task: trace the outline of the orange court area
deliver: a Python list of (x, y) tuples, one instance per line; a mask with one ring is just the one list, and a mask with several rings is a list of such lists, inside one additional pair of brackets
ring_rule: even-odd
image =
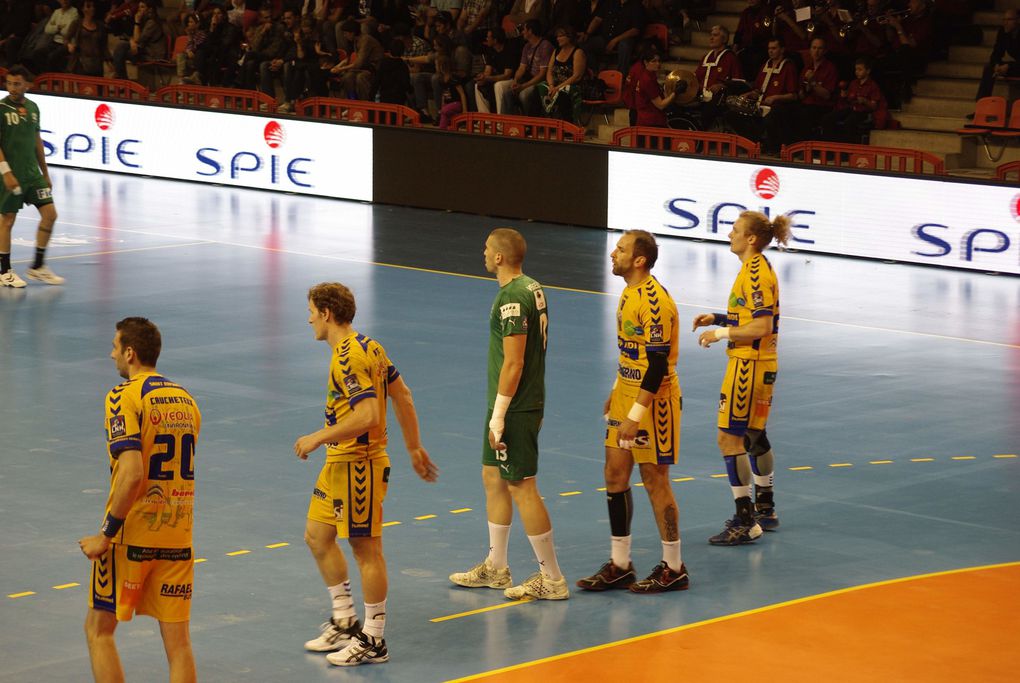
[(904, 578), (836, 591), (753, 610), (459, 680), (479, 680), (493, 683), (626, 681), (631, 682), (765, 680), (786, 683), (827, 681), (936, 682), (1017, 681), (1020, 661), (1020, 562)]

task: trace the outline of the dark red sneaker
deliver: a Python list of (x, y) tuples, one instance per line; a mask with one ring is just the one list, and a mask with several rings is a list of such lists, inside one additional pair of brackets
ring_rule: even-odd
[(634, 582), (628, 589), (633, 593), (658, 593), (670, 591), (685, 590), (689, 587), (689, 577), (685, 565), (682, 563), (679, 571), (674, 571), (663, 561), (657, 565), (646, 579)]
[(594, 575), (577, 580), (576, 585), (582, 589), (592, 591), (603, 591), (613, 589), (626, 589), (636, 581), (636, 575), (632, 562), (626, 570), (619, 568), (610, 560), (601, 567)]

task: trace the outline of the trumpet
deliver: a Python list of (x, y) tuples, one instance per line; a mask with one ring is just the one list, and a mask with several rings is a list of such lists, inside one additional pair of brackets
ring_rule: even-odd
[(785, 11), (783, 5), (777, 5), (775, 9), (774, 14), (770, 16), (765, 16), (762, 20), (762, 25), (766, 28), (770, 28), (775, 22), (781, 14)]

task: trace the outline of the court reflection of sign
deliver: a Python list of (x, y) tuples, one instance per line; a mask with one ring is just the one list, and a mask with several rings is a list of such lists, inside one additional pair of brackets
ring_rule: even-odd
[(31, 93), (30, 97), (40, 106), (42, 136), (48, 164), (108, 171), (366, 201), (372, 201), (372, 130), (367, 128), (217, 111), (200, 111), (115, 101), (88, 100)]
[(932, 178), (883, 176), (808, 168), (797, 168), (609, 151), (608, 226), (614, 229), (644, 229), (660, 234), (726, 241), (732, 225), (743, 210), (758, 210), (772, 216), (787, 214), (792, 222), (790, 247), (801, 250), (1014, 274), (1020, 274), (1020, 211), (1016, 189), (997, 185), (954, 182)]

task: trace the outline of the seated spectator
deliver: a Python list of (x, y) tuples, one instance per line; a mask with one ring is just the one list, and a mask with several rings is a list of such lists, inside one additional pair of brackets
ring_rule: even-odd
[(107, 36), (105, 28), (96, 18), (96, 0), (84, 0), (82, 7), (82, 16), (72, 26), (68, 36), (67, 48), (70, 56), (67, 67), (70, 73), (100, 77), (104, 76), (104, 63), (111, 59), (107, 46)]
[(315, 50), (316, 30), (314, 19), (310, 16), (304, 16), (300, 20), (292, 35), (295, 51), (284, 81), (284, 94), (285, 100), (277, 110), (283, 114), (293, 111), (296, 101), (301, 98), (306, 90), (310, 91), (314, 97), (327, 95), (326, 77), (319, 65), (319, 56)]
[(80, 16), (78, 10), (72, 5), (70, 0), (59, 0), (59, 7), (53, 10), (45, 24), (43, 33), (24, 56), (23, 60), (30, 69), (37, 71), (63, 71), (67, 66), (69, 54), (67, 47), (67, 41), (71, 29)]
[(140, 0), (134, 18), (134, 28), (130, 39), (119, 41), (114, 47), (112, 58), (116, 78), (127, 78), (126, 64), (128, 60), (139, 62), (162, 60), (167, 58), (167, 44), (164, 28), (156, 13), (156, 8), (152, 0)]
[(1020, 77), (1020, 23), (1017, 22), (1017, 9), (1006, 9), (1003, 15), (1002, 25), (997, 33), (995, 43), (989, 58), (988, 62), (984, 68), (976, 99), (991, 96), (995, 78), (1013, 78)]
[[(504, 29), (509, 25), (516, 27), (522, 27), (525, 22), (532, 19), (541, 21), (547, 12), (547, 0), (514, 0), (514, 1), (508, 13), (503, 20)], [(511, 32), (507, 35), (514, 35)]]
[(199, 48), (201, 56), (199, 60), (201, 82), (207, 85), (220, 86), (234, 86), (241, 52), (241, 32), (239, 27), (228, 20), (227, 13), (223, 7), (214, 6), (209, 17), (209, 27), (207, 37)]
[(394, 27), (394, 37), (401, 40), (405, 47), (403, 59), (408, 65), (411, 77), (411, 83), (413, 94), (413, 106), (418, 111), (422, 121), (428, 123), (432, 123), (432, 118), (428, 108), (429, 104), (429, 95), (435, 70), (434, 65), (435, 56), (428, 42), (416, 35), (412, 34), (408, 27)]
[(792, 0), (789, 10), (782, 2), (776, 2), (772, 24), (772, 35), (782, 40), (787, 52), (786, 56), (795, 60), (798, 70), (803, 67), (801, 53), (808, 50), (811, 38), (808, 33), (804, 24), (800, 23), (796, 20), (795, 10), (806, 6), (808, 0)]
[(409, 67), (403, 59), (405, 44), (400, 38), (394, 37), (379, 65), (373, 85), (373, 92), (377, 93), (379, 101), (383, 103), (402, 105), (407, 105), (411, 88)]
[(895, 33), (892, 44), (894, 58), (902, 68), (903, 77), (900, 88), (891, 92), (891, 98), (895, 100), (897, 95), (908, 103), (912, 97), (912, 85), (923, 75), (931, 55), (933, 32), (933, 22), (926, 0), (908, 0), (908, 14), (902, 18), (894, 13), (888, 14), (888, 23)]
[(498, 114), (515, 114), (523, 112), (527, 116), (536, 116), (539, 108), (536, 86), (546, 78), (546, 73), (553, 50), (551, 43), (542, 37), (541, 23), (534, 19), (530, 19), (524, 23), (522, 34), (525, 41), (520, 62), (513, 78), (495, 83), (494, 90)]
[(543, 113), (547, 116), (570, 122), (576, 123), (582, 104), (580, 82), (585, 76), (587, 68), (587, 61), (584, 51), (576, 46), (573, 29), (569, 27), (559, 27), (554, 34), (558, 46), (551, 56), (546, 73), (546, 80), (537, 84), (537, 94), (543, 106)]
[[(376, 20), (380, 35), (388, 39), (392, 39), (391, 28), (399, 24), (406, 26), (411, 23), (412, 18), (407, 0), (368, 0), (367, 4), (368, 12), (366, 17)], [(329, 0), (337, 6), (339, 15), (341, 3), (336, 0)]]
[(668, 94), (664, 93), (657, 76), (661, 63), (661, 58), (657, 49), (652, 46), (647, 46), (628, 72), (623, 89), (623, 100), (630, 110), (631, 125), (656, 127), (667, 127), (666, 109), (672, 105), (676, 98), (676, 92), (673, 88)]
[(288, 10), (283, 12), (281, 22), (275, 25), (271, 33), (271, 41), (262, 55), (262, 59), (258, 66), (259, 76), (259, 90), (276, 99), (276, 79), (286, 90), (286, 85), (297, 56), (297, 46), (294, 36), (298, 27), (296, 15), (293, 11)]
[(495, 83), (511, 79), (520, 60), (520, 54), (508, 40), (505, 31), (497, 26), (487, 32), (483, 57), (484, 67), (467, 85), (468, 104), (472, 110), (488, 114), (496, 106), (496, 102), (494, 87)]
[(115, 2), (107, 13), (104, 18), (104, 23), (109, 34), (118, 37), (123, 37), (126, 41), (132, 35), (133, 31), (134, 17), (137, 13), (138, 0), (126, 0), (119, 2)]
[(283, 29), (281, 25), (273, 22), (269, 8), (264, 8), (259, 11), (256, 21), (244, 30), (245, 39), (241, 45), (242, 53), (242, 58), (240, 66), (240, 87), (246, 89), (253, 89), (257, 86), (260, 66), (263, 61), (268, 58), (270, 51), (278, 49)]
[(728, 48), (729, 32), (723, 25), (712, 26), (709, 36), (709, 49), (694, 72), (700, 86), (702, 104), (701, 109), (702, 128), (707, 131), (711, 129), (722, 110), (726, 89), (730, 81), (741, 78), (740, 64), (735, 54)]
[(426, 37), (431, 39), (432, 35), (428, 29), (433, 24), (436, 17), (445, 13), (451, 25), (456, 21), (462, 10), (463, 0), (430, 0), (429, 6), (426, 12)]
[(455, 74), (453, 70), (452, 50), (453, 46), (452, 40), (446, 36), (437, 36), (435, 40), (436, 62), (436, 73), (440, 80), (442, 90), (437, 104), (439, 109), (439, 128), (445, 130), (449, 129), (453, 117), (466, 110), (467, 102), (463, 76)]
[(760, 0), (747, 0), (748, 6), (741, 12), (734, 38), (734, 47), (738, 55), (741, 67), (741, 72), (748, 75), (757, 74), (766, 58), (768, 41), (771, 36), (771, 28), (764, 25), (764, 17), (773, 10)]
[(6, 65), (11, 65), (17, 62), (24, 41), (31, 31), (34, 11), (30, 3), (19, 0), (0, 0), (0, 62)]
[(824, 115), (832, 111), (838, 83), (838, 77), (835, 65), (825, 57), (825, 40), (816, 37), (812, 42), (806, 62), (801, 73), (797, 99), (793, 101), (782, 101), (774, 104), (770, 113), (765, 119), (766, 138), (774, 147), (814, 138), (816, 134), (815, 130)]
[(634, 48), (641, 35), (645, 25), (645, 15), (641, 0), (606, 0), (602, 6), (598, 15), (593, 18), (585, 31), (587, 38), (581, 44), (589, 56), (593, 69), (607, 59), (615, 56), (615, 68), (622, 73), (628, 73)]
[(854, 47), (855, 39), (854, 34), (841, 31), (844, 23), (839, 16), (841, 0), (826, 0), (812, 8), (812, 19), (807, 28), (815, 28), (809, 32), (811, 39), (819, 38), (824, 40), (826, 44), (826, 58), (835, 65), (839, 79), (849, 80), (853, 71)]
[(753, 112), (729, 110), (723, 115), (727, 126), (737, 134), (754, 141), (762, 142), (763, 151), (770, 153), (778, 152), (778, 145), (762, 139), (765, 131), (765, 119), (771, 112), (771, 108), (782, 102), (792, 102), (796, 100), (798, 89), (798, 70), (794, 62), (785, 56), (785, 49), (780, 39), (774, 38), (768, 42), (768, 58), (755, 79), (753, 89), (740, 97), (747, 102), (753, 102)]
[(341, 91), (343, 96), (353, 99), (371, 100), (373, 80), (384, 54), (383, 46), (372, 33), (374, 22), (370, 21), (359, 25), (356, 21), (348, 20), (341, 27), (347, 41), (355, 41), (355, 36), (358, 36), (355, 43), (356, 59), (352, 62), (336, 66), (330, 71), (335, 75), (341, 75)]
[(202, 66), (199, 56), (204, 57), (205, 52), (200, 49), (207, 39), (207, 33), (200, 28), (200, 18), (198, 14), (190, 14), (185, 19), (185, 34), (187, 38), (187, 43), (184, 51), (176, 54), (176, 71), (179, 84), (201, 84), (201, 73)]
[(866, 57), (859, 57), (855, 63), (855, 78), (849, 85), (847, 89), (842, 91), (835, 111), (825, 115), (821, 120), (822, 139), (837, 142), (860, 143), (860, 136), (874, 126), (875, 114), (883, 104), (883, 96), (878, 86), (871, 77), (871, 61)]
[(457, 18), (453, 34), (453, 38), (456, 43), (467, 46), (473, 55), (483, 53), (485, 39), (489, 30), (498, 26), (498, 22), (493, 9), (493, 0), (464, 0), (462, 11)]

